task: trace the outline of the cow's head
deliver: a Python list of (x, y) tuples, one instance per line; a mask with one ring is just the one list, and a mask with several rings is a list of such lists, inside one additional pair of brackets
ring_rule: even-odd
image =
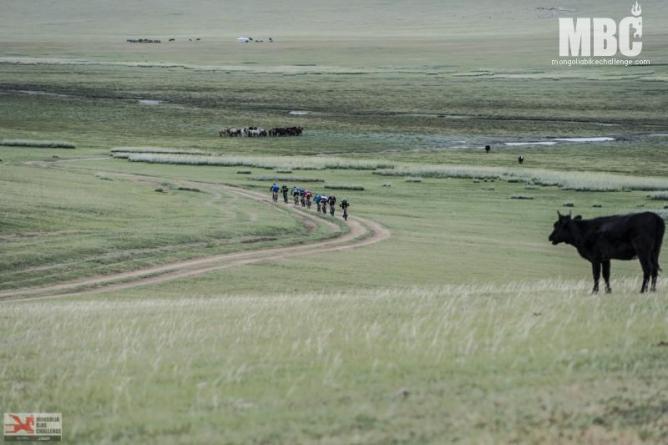
[(573, 218), (570, 213), (567, 215), (562, 215), (558, 210), (558, 219), (553, 226), (554, 228), (548, 239), (554, 245), (564, 242), (570, 244), (574, 243), (573, 228), (573, 222), (582, 219), (579, 215)]

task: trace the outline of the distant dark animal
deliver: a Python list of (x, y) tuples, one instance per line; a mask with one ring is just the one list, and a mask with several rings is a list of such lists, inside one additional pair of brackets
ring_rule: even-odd
[(523, 164), (524, 160), (524, 158), (521, 154), (518, 158), (518, 162), (519, 164)]
[(491, 146), (489, 145), (485, 145), (485, 150), (488, 154), (491, 150)]
[(175, 41), (175, 38), (169, 38), (169, 42), (171, 42)]
[(200, 38), (196, 38), (196, 41), (200, 41), (202, 39)]
[(554, 229), (548, 240), (554, 245), (564, 242), (574, 246), (582, 257), (591, 262), (594, 281), (593, 293), (598, 292), (601, 266), (606, 287), (606, 293), (611, 291), (609, 280), (610, 276), (610, 260), (615, 259), (624, 260), (639, 259), (643, 272), (643, 281), (640, 293), (647, 291), (648, 283), (651, 277), (651, 291), (655, 291), (658, 273), (661, 269), (659, 265), (659, 256), (665, 230), (665, 221), (658, 215), (651, 212), (603, 217), (585, 220), (581, 216), (561, 215), (558, 211), (558, 219), (554, 224)]
[(268, 40), (269, 42), (273, 42), (273, 38), (271, 37), (269, 37)]

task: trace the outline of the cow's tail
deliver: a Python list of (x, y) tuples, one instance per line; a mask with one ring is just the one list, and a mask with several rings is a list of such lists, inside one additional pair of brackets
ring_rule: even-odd
[(657, 232), (656, 243), (655, 248), (653, 253), (654, 261), (657, 267), (658, 271), (662, 270), (659, 264), (659, 257), (662, 245), (664, 233), (665, 233), (665, 223), (663, 219), (664, 218), (660, 218)]

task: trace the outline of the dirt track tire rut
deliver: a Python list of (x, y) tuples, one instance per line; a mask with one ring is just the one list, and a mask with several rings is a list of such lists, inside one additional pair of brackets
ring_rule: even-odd
[[(108, 275), (102, 275), (41, 287), (21, 288), (0, 292), (0, 300), (28, 299), (98, 293), (125, 289), (166, 282), (178, 279), (188, 278), (223, 269), (266, 261), (274, 261), (301, 256), (346, 250), (370, 245), (389, 238), (390, 232), (378, 223), (364, 218), (350, 217), (347, 223), (348, 231), (342, 231), (337, 224), (311, 212), (289, 205), (284, 207), (311, 224), (326, 225), (335, 235), (331, 237), (310, 243), (222, 254), (175, 262), (163, 265)], [(270, 205), (285, 205), (272, 203), (271, 198), (258, 193), (234, 186), (218, 184), (193, 182), (195, 184), (206, 184), (207, 188), (223, 190)], [(152, 180), (145, 176), (107, 172), (139, 181)]]

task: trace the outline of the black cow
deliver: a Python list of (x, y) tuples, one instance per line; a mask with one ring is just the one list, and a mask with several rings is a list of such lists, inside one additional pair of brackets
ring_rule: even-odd
[(641, 289), (641, 294), (647, 290), (648, 282), (651, 276), (651, 291), (655, 291), (658, 273), (661, 269), (659, 265), (659, 256), (666, 224), (660, 216), (652, 212), (602, 217), (586, 220), (580, 216), (561, 215), (558, 211), (558, 219), (554, 224), (554, 229), (549, 239), (554, 246), (562, 242), (573, 245), (581, 256), (591, 262), (594, 281), (593, 293), (598, 292), (600, 272), (602, 267), (607, 293), (611, 292), (609, 280), (610, 274), (610, 260), (615, 259), (624, 260), (639, 259), (643, 272), (643, 281)]

